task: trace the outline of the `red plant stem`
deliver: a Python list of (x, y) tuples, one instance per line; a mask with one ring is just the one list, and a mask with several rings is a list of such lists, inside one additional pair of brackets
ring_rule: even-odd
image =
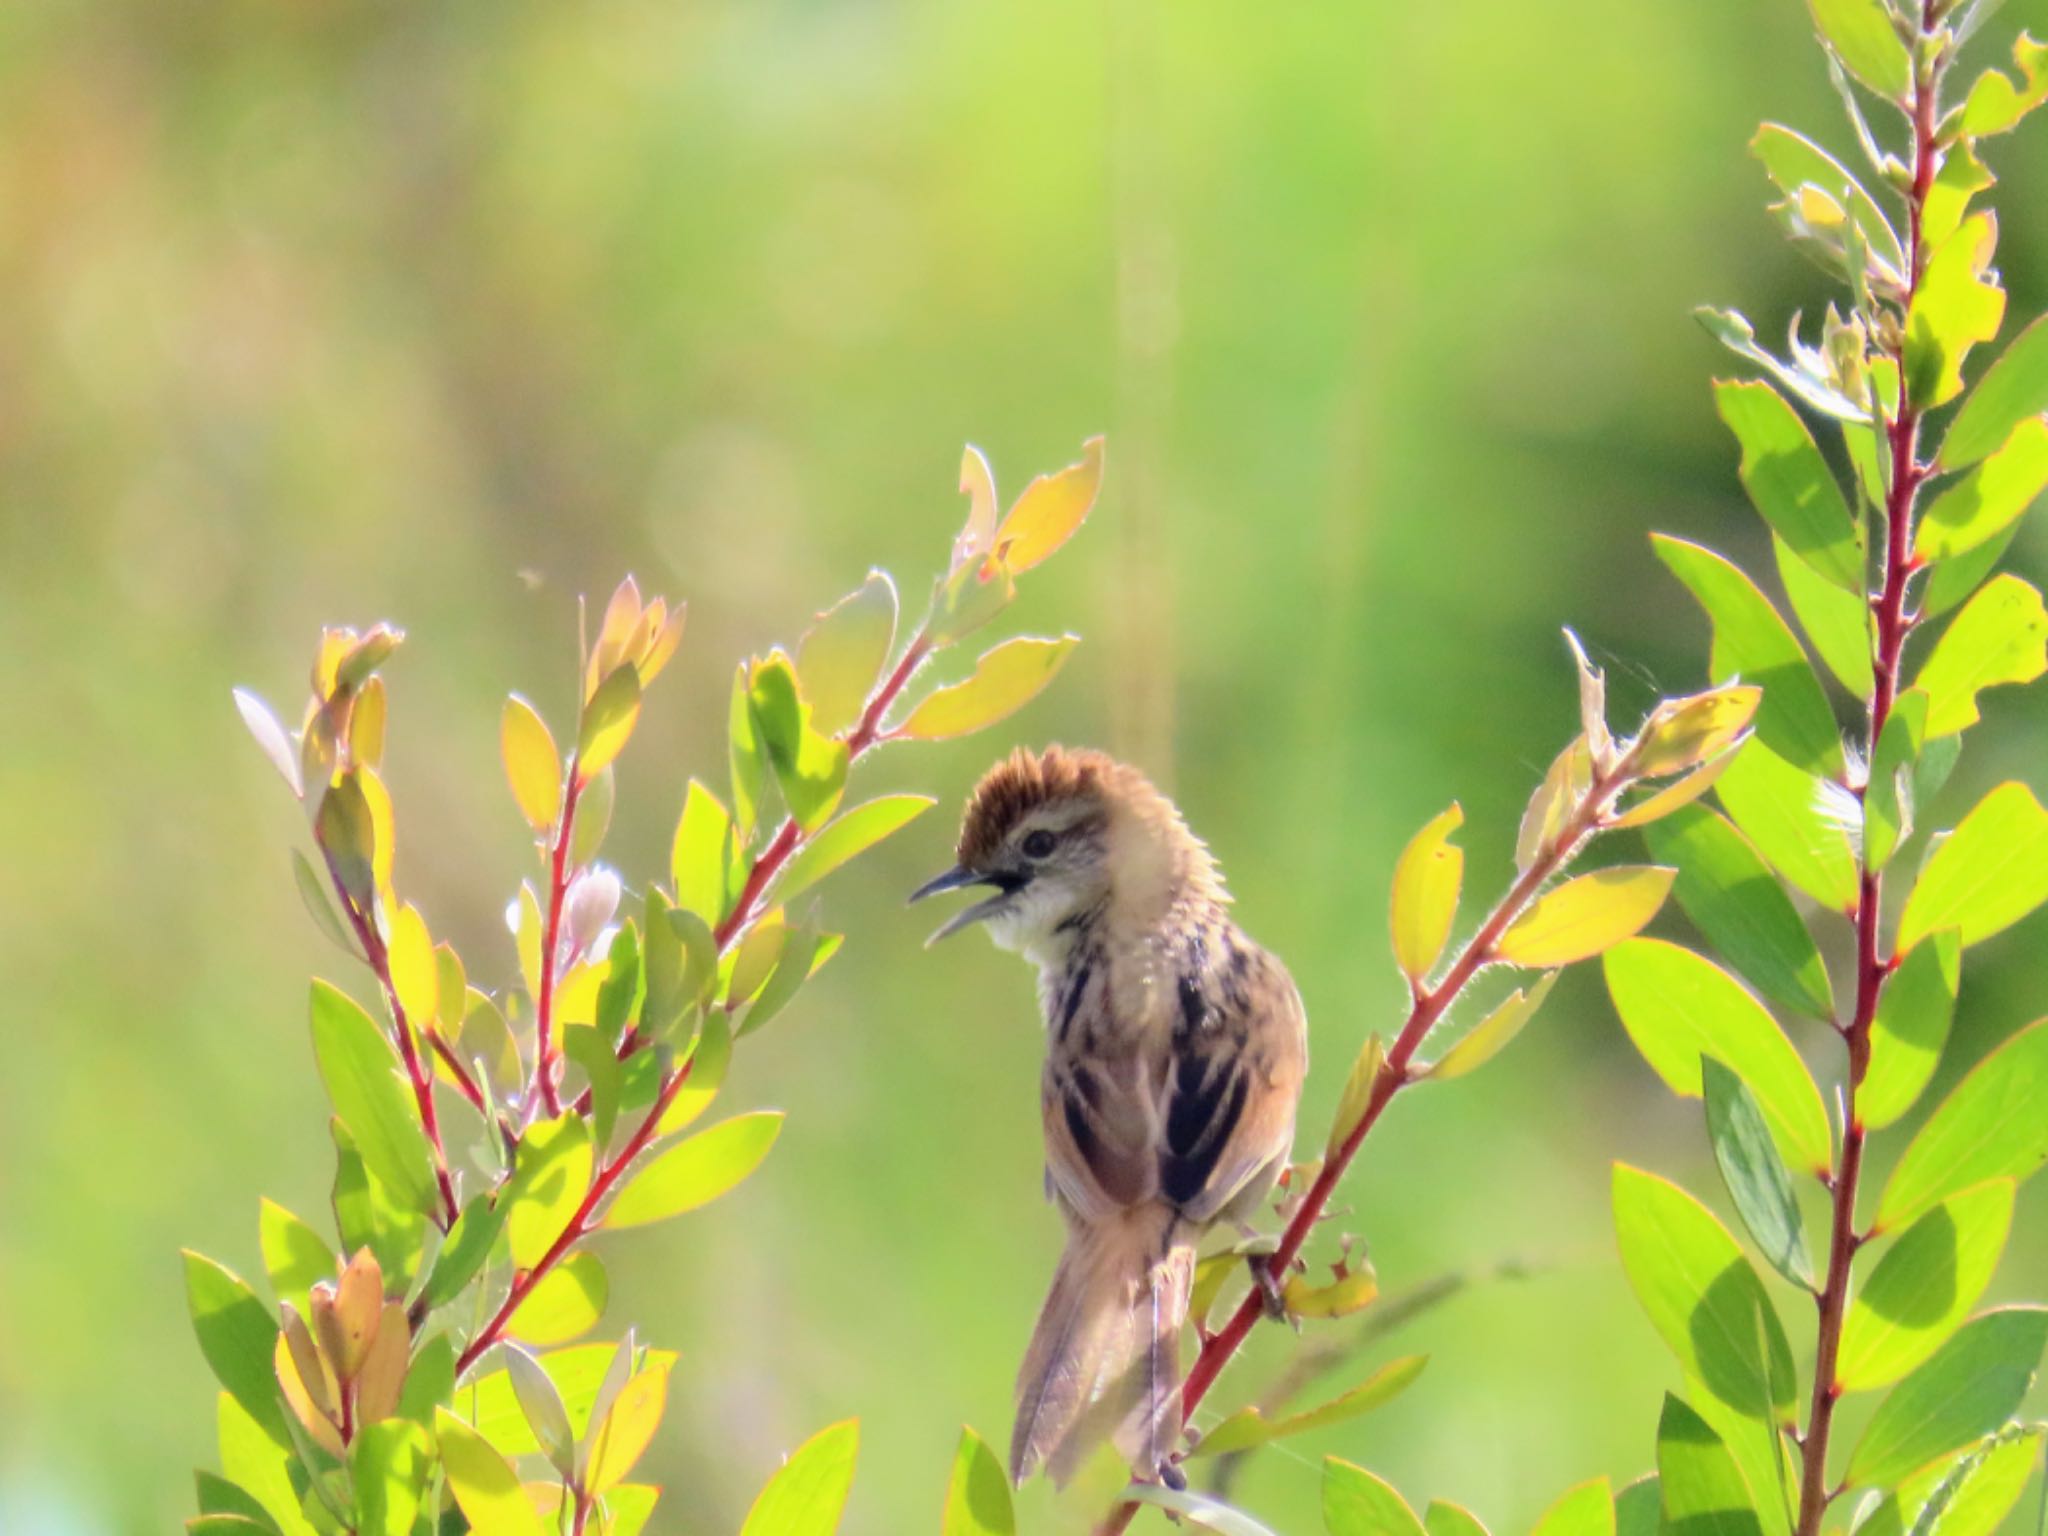
[(576, 760), (571, 758), (555, 840), (551, 850), (548, 893), (542, 940), (539, 986), (536, 1002), (536, 1052), (533, 1087), (529, 1099), (537, 1098), (550, 1119), (562, 1113), (557, 1080), (558, 1050), (553, 1036), (552, 1021), (560, 925), (571, 871), (569, 863), (576, 811), (583, 785)]
[(485, 1102), (480, 1088), (469, 1071), (455, 1054), (453, 1049), (438, 1031), (430, 1029), (426, 1036), (436, 1055), (454, 1078), (456, 1087), (480, 1114), (486, 1111)]
[(510, 1319), (534, 1287), (589, 1231), (595, 1213), (616, 1186), (621, 1176), (656, 1137), (660, 1122), (690, 1074), (690, 1063), (686, 1062), (665, 1080), (651, 1109), (620, 1152), (597, 1172), (584, 1196), (560, 1234), (531, 1268), (516, 1276), (503, 1304), (467, 1345), (456, 1363), (457, 1378), (498, 1340)]
[[(1856, 1203), (1867, 1134), (1855, 1101), (1870, 1057), (1870, 1032), (1892, 964), (1881, 954), (1882, 871), (1871, 866), (1864, 852), (1855, 914), (1857, 993), (1855, 1013), (1843, 1031), (1848, 1054), (1849, 1095), (1838, 1165), (1829, 1181), (1832, 1200), (1827, 1272), (1817, 1298), (1817, 1341), (1813, 1389), (1802, 1446), (1801, 1497), (1795, 1536), (1817, 1536), (1826, 1510), (1841, 1490), (1827, 1485), (1827, 1460), (1834, 1410), (1842, 1391), (1836, 1372), (1853, 1259), (1867, 1236), (1856, 1231)], [(1897, 413), (1887, 427), (1892, 465), (1886, 508), (1885, 580), (1875, 603), (1874, 680), (1869, 709), (1866, 761), (1874, 764), (1879, 739), (1896, 700), (1903, 644), (1915, 620), (1905, 612), (1906, 585), (1914, 569), (1912, 521), (1916, 494), (1927, 472), (1916, 456), (1921, 413), (1910, 401), (1902, 358)], [(1916, 66), (1911, 116), (1914, 136), (1914, 177), (1908, 200), (1909, 242), (1906, 305), (1909, 310), (1925, 265), (1923, 222), (1926, 201), (1937, 170), (1938, 81)], [(1920, 31), (1925, 35), (1935, 30), (1938, 0), (1923, 0)], [(1856, 792), (1867, 798), (1867, 784)]]
[(452, 1225), (459, 1211), (435, 1104), (431, 1073), (423, 1063), (413, 1044), (413, 1031), (391, 975), (388, 951), (380, 935), (342, 880), (332, 858), (323, 848), (333, 886), (364, 954), (365, 959), (382, 988), (395, 1024), (396, 1042), (431, 1150), (443, 1209), (436, 1219), (444, 1231)]
[[(509, 1318), (533, 1287), (586, 1233), (590, 1217), (629, 1163), (653, 1140), (663, 1114), (690, 1073), (687, 1061), (664, 1081), (653, 1107), (618, 1156), (598, 1174), (566, 1228), (532, 1268), (516, 1278), (504, 1304), (464, 1350), (457, 1363), (457, 1377), (497, 1340)], [(722, 953), (743, 929), (766, 888), (802, 842), (806, 833), (793, 818), (787, 818), (752, 866), (731, 914), (714, 931), (717, 949)], [(850, 762), (878, 741), (886, 713), (933, 649), (922, 631), (910, 643), (896, 667), (869, 700), (847, 741)], [(557, 881), (573, 805), (566, 805), (563, 818), (564, 832), (557, 845)], [(591, 1098), (587, 1090), (570, 1106), (574, 1113), (587, 1113)], [(630, 1031), (618, 1049), (622, 1058), (636, 1049), (637, 1041)], [(536, 1011), (543, 1022), (548, 1017), (544, 1000)], [(549, 952), (554, 948), (551, 923)]]
[[(1492, 962), (1499, 939), (1550, 879), (1567, 865), (1586, 838), (1600, 828), (1605, 811), (1630, 777), (1625, 765), (1595, 778), (1552, 844), (1517, 879), (1435, 987), (1417, 990), (1406, 1019), (1385, 1057), (1359, 1121), (1326, 1161), (1289, 1223), (1269, 1261), (1274, 1275), (1283, 1275), (1297, 1257), (1362, 1144), (1392, 1099), (1417, 1079), (1409, 1065), (1428, 1034), (1474, 976)], [(1182, 1418), (1186, 1424), (1223, 1369), (1265, 1313), (1262, 1295), (1255, 1289), (1246, 1296), (1221, 1329), (1205, 1338), (1182, 1391)], [(1138, 1506), (1127, 1502), (1113, 1509), (1097, 1529), (1096, 1536), (1120, 1536), (1135, 1516)]]

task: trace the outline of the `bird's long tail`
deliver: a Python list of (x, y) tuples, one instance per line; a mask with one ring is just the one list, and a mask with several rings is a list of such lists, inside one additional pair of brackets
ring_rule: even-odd
[(1010, 1454), (1010, 1475), (1019, 1485), (1043, 1464), (1062, 1486), (1100, 1442), (1110, 1438), (1138, 1476), (1151, 1478), (1177, 1442), (1180, 1425), (1180, 1337), (1188, 1310), (1195, 1251), (1192, 1232), (1164, 1205), (1145, 1205), (1072, 1230), (1019, 1375), (1017, 1416)]

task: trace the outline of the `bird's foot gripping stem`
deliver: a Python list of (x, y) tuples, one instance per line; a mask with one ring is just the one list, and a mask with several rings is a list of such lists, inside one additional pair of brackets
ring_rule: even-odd
[(1276, 1272), (1271, 1255), (1253, 1254), (1246, 1258), (1253, 1282), (1261, 1297), (1264, 1312), (1269, 1321), (1284, 1321), (1289, 1317), (1282, 1281)]

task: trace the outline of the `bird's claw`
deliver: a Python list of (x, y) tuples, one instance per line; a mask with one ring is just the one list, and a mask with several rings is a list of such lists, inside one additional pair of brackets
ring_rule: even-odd
[(1285, 1321), (1289, 1315), (1281, 1282), (1275, 1273), (1270, 1255), (1250, 1255), (1247, 1262), (1255, 1285), (1260, 1295), (1265, 1316), (1272, 1321)]

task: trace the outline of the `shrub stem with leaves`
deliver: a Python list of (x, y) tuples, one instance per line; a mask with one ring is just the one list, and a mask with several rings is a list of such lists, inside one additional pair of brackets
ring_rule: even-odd
[[(842, 810), (851, 768), (880, 742), (963, 736), (1007, 716), (1051, 682), (1075, 640), (1018, 637), (987, 650), (966, 680), (915, 695), (927, 665), (998, 615), (1015, 595), (1015, 579), (1063, 545), (1093, 506), (1103, 469), (1099, 438), (1076, 465), (1039, 479), (999, 518), (992, 475), (975, 449), (962, 463), (970, 514), (921, 624), (899, 645), (897, 589), (880, 571), (816, 621), (793, 656), (779, 649), (739, 665), (725, 722), (730, 799), (690, 782), (664, 882), (651, 882), (623, 916), (621, 875), (598, 859), (613, 808), (613, 763), (630, 739), (649, 687), (679, 649), (685, 612), (622, 582), (583, 650), (573, 741), (565, 752), (535, 708), (515, 694), (502, 715), (501, 750), (513, 797), (534, 836), (539, 878), (522, 884), (508, 912), (518, 985), (487, 993), (394, 885), (395, 814), (381, 775), (388, 709), (383, 669), (404, 636), (391, 626), (325, 632), (296, 734), (253, 694), (236, 693), (244, 722), (308, 811), (318, 863), (294, 854), (299, 891), (324, 932), (371, 972), (385, 1018), (381, 1022), (334, 985), (313, 984), (312, 1045), (335, 1112), (334, 1236), (265, 1201), (258, 1234), (274, 1308), (224, 1265), (187, 1254), (188, 1294), (201, 1348), (220, 1379), (220, 1473), (200, 1473), (197, 1530), (211, 1536), (631, 1535), (646, 1526), (657, 1490), (627, 1480), (660, 1425), (674, 1354), (638, 1345), (579, 1342), (606, 1312), (609, 1284), (593, 1238), (688, 1213), (729, 1191), (761, 1165), (781, 1129), (780, 1113), (751, 1110), (685, 1136), (718, 1094), (734, 1045), (783, 1010), (840, 943), (795, 906), (820, 881), (934, 803), (924, 795), (886, 795)], [(858, 1430), (851, 1420), (814, 1436), (772, 1479), (746, 1522), (745, 1536), (834, 1525), (851, 1479)]]

